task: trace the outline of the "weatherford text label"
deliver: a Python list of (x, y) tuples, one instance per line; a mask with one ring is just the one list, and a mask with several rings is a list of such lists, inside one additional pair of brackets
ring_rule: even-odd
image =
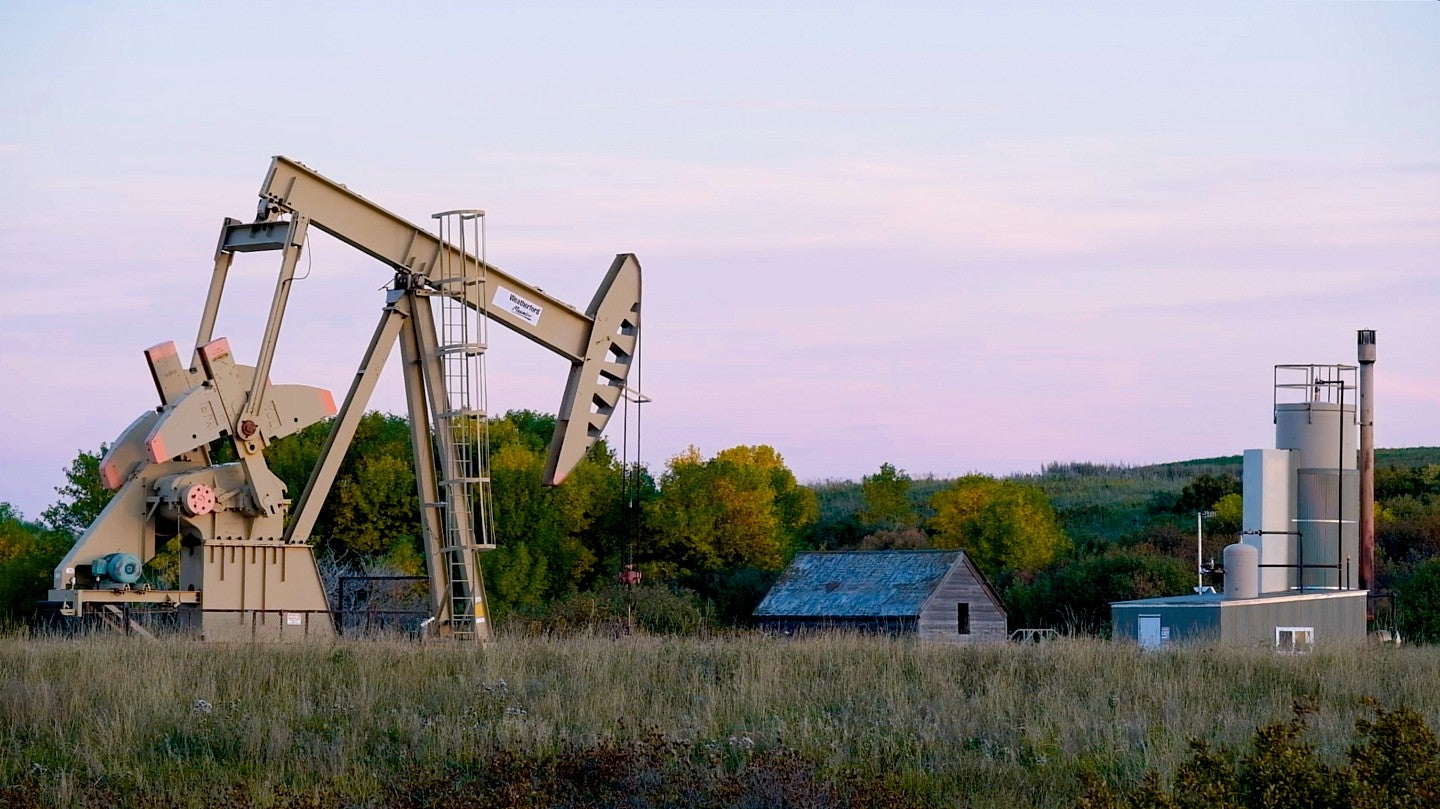
[(491, 305), (502, 309), (532, 325), (538, 325), (543, 309), (542, 307), (502, 287), (498, 287)]

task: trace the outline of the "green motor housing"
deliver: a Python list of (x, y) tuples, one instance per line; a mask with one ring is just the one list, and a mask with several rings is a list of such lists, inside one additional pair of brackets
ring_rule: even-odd
[(140, 559), (131, 553), (117, 552), (99, 558), (91, 563), (92, 575), (103, 583), (133, 584), (139, 581), (143, 570), (143, 565)]

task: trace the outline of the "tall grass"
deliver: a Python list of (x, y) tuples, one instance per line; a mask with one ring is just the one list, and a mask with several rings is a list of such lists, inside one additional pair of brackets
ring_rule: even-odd
[(968, 806), (1062, 806), (1076, 799), (1084, 772), (1123, 781), (1152, 768), (1166, 775), (1187, 756), (1190, 737), (1240, 747), (1259, 724), (1284, 720), (1297, 699), (1313, 696), (1319, 709), (1311, 724), (1322, 754), (1340, 756), (1369, 700), (1415, 708), (1434, 726), (1440, 715), (1440, 650), (1424, 648), (1338, 650), (1283, 657), (1264, 650), (1214, 649), (1150, 653), (1103, 641), (1067, 640), (1046, 645), (939, 648), (907, 640), (843, 636), (788, 640), (744, 636), (703, 639), (514, 638), (483, 648), (398, 642), (268, 646), (19, 638), (0, 640), (0, 790), (0, 799), (60, 806), (98, 799), (200, 806), (219, 794), (242, 796), (255, 805), (388, 805), (395, 802), (395, 784), (480, 765), (495, 753), (543, 758), (657, 734), (690, 752), (710, 750), (712, 766), (740, 770), (765, 751), (789, 750), (825, 778), (891, 784), (921, 803)]

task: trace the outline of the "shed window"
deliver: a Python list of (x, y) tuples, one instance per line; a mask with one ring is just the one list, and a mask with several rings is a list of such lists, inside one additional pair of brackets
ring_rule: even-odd
[(1276, 627), (1276, 649), (1283, 653), (1300, 653), (1312, 651), (1314, 642), (1314, 627)]
[(957, 605), (957, 633), (963, 635), (967, 635), (971, 632), (970, 627), (969, 604), (966, 602), (959, 602)]

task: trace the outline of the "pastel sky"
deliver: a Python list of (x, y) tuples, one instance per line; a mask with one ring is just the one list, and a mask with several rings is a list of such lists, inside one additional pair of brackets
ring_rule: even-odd
[[(861, 477), (888, 461), (915, 475), (1037, 471), (1046, 461), (1085, 460), (1137, 464), (1220, 455), (1271, 445), (1272, 365), (1354, 362), (1356, 328), (1378, 330), (1377, 441), (1380, 446), (1440, 445), (1440, 305), (1440, 3), (423, 3), (77, 3), (7, 0), (0, 10), (0, 500), (38, 517), (75, 454), (109, 441), (156, 400), (141, 350), (164, 340), (192, 343), (222, 218), (250, 218), (271, 154), (287, 154), (415, 222), (457, 206), (488, 210), (488, 258), (511, 273), (583, 308), (616, 252), (636, 252), (645, 270), (642, 455), (655, 469), (692, 443), (708, 455), (736, 444), (773, 444), (802, 481)], [(346, 390), (378, 315), (389, 271), (338, 242), (316, 236), (294, 293), (271, 378)], [(552, 354), (497, 329), (488, 361), (491, 409), (556, 409), (567, 367)], [(278, 261), (264, 254), (237, 262), (218, 331), (252, 362)], [(372, 404), (403, 413), (403, 394), (392, 370)]]

